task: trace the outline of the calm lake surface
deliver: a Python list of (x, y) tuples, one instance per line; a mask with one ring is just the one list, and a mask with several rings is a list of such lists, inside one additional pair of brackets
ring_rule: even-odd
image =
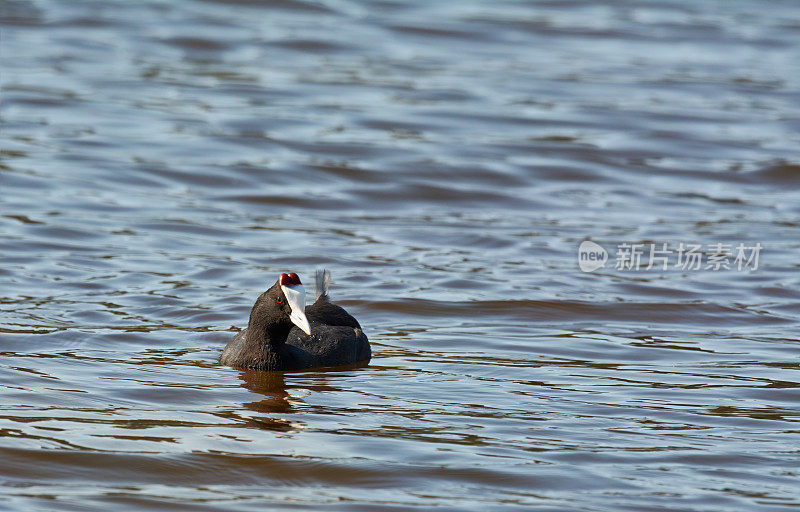
[[(800, 507), (800, 5), (795, 0), (554, 2), (276, 0), (198, 1), (4, 0), (0, 12), (0, 510), (297, 510), (786, 511)], [(372, 343), (374, 359), (366, 368), (277, 374), (220, 367), (216, 361), (223, 346), (246, 321), (254, 299), (283, 272), (296, 271), (310, 290), (318, 267), (333, 271), (332, 296), (359, 319)], [(609, 253), (605, 266), (583, 273), (578, 264), (578, 245), (591, 239)], [(701, 268), (681, 266), (681, 246), (697, 245)], [(640, 262), (624, 261), (624, 247), (644, 249)], [(740, 243), (750, 260), (735, 260)]]

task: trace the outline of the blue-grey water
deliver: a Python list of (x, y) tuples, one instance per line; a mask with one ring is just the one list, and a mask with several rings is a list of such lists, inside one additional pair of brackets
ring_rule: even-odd
[[(0, 508), (12, 510), (288, 510), (787, 511), (800, 507), (800, 4), (794, 0), (512, 1), (349, 0), (201, 1), (3, 0), (0, 14)], [(215, 362), (224, 344), (246, 323), (253, 300), (283, 272), (295, 270), (308, 285), (323, 266), (333, 273), (332, 296), (359, 319), (372, 343), (374, 360), (365, 368), (275, 374), (222, 367)], [(578, 245), (590, 239), (609, 252), (605, 267), (583, 273), (578, 264)], [(679, 245), (700, 245), (701, 269), (680, 267)], [(738, 245), (761, 248), (757, 260), (738, 268)], [(625, 266), (623, 244), (647, 250), (640, 262)], [(667, 269), (646, 255), (667, 243)], [(729, 249), (719, 270), (710, 265), (718, 243)]]

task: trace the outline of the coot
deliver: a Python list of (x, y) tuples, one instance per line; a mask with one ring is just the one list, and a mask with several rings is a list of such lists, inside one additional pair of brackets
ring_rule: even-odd
[(248, 326), (237, 334), (225, 347), (219, 359), (221, 364), (237, 367), (264, 370), (296, 370), (316, 367), (345, 365), (368, 362), (371, 357), (370, 345), (357, 320), (340, 307), (332, 303), (328, 296), (330, 273), (326, 270), (317, 272), (316, 278), (317, 298), (313, 305), (305, 307), (305, 291), (296, 273), (282, 273), (274, 285), (258, 297), (251, 311)]

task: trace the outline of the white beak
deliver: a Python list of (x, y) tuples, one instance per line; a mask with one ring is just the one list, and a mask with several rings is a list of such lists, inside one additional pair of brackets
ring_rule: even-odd
[(309, 322), (304, 312), (305, 306), (305, 288), (301, 285), (282, 285), (281, 288), (291, 309), (290, 320), (297, 326), (307, 334), (311, 334)]

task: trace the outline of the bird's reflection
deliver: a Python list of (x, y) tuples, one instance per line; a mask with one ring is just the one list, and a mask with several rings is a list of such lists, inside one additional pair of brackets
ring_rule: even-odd
[[(246, 426), (267, 430), (286, 432), (295, 432), (305, 428), (305, 424), (295, 419), (291, 420), (274, 416), (278, 414), (291, 414), (296, 416), (305, 403), (297, 394), (290, 394), (287, 390), (286, 377), (287, 373), (270, 371), (254, 370), (241, 370), (239, 376), (242, 387), (259, 396), (258, 400), (241, 404), (244, 408), (266, 416), (262, 416), (243, 418)], [(301, 375), (304, 382), (303, 388), (307, 389), (312, 392), (331, 391), (337, 391), (341, 389), (330, 385), (330, 378), (344, 371), (363, 367), (367, 364), (356, 364), (333, 368), (311, 373), (288, 373), (289, 377)]]
[(271, 416), (246, 417), (246, 426), (267, 430), (286, 432), (296, 431), (303, 428), (303, 424), (286, 419), (272, 416), (276, 413), (280, 414), (293, 413), (296, 408), (292, 401), (296, 402), (301, 399), (291, 396), (287, 391), (283, 372), (275, 372), (256, 370), (242, 370), (239, 376), (244, 388), (260, 396), (259, 400), (242, 404), (245, 408), (258, 413), (265, 413)]
[(290, 400), (292, 398), (286, 389), (286, 384), (283, 372), (275, 372), (256, 370), (242, 370), (239, 376), (243, 387), (248, 390), (263, 397), (261, 400), (242, 404), (247, 408), (257, 412), (279, 413), (292, 411), (293, 406)]

